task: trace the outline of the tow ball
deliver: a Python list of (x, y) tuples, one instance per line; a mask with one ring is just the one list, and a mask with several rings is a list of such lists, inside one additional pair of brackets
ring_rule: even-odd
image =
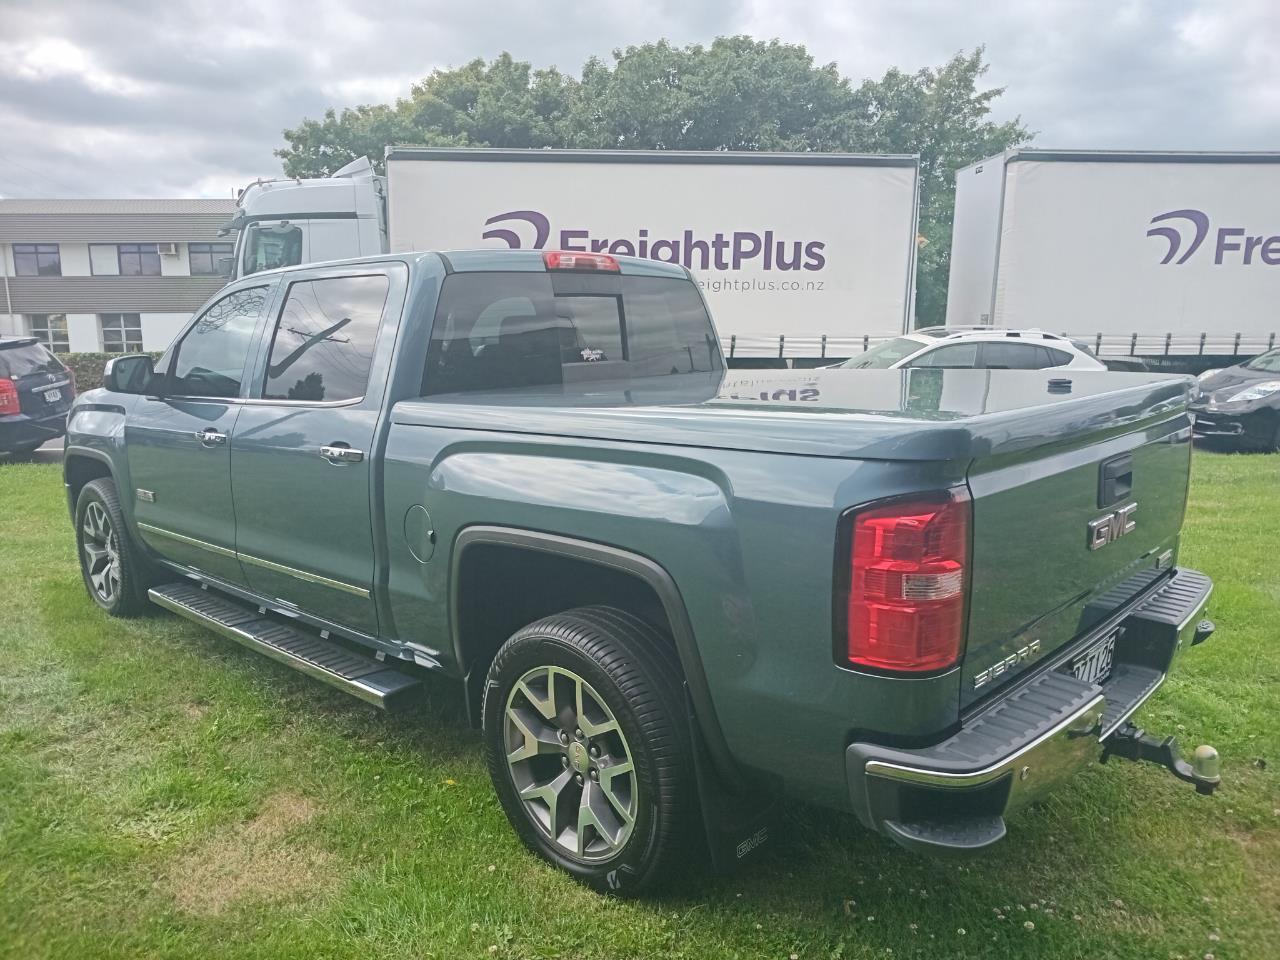
[(1197, 746), (1190, 762), (1182, 758), (1175, 737), (1157, 737), (1130, 723), (1126, 723), (1106, 739), (1101, 761), (1105, 763), (1112, 757), (1138, 762), (1153, 762), (1163, 767), (1179, 779), (1192, 784), (1200, 795), (1211, 795), (1221, 783), (1219, 754), (1214, 747), (1207, 745)]

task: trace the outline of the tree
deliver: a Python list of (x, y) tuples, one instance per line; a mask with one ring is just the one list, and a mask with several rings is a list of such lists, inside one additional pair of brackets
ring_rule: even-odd
[(323, 176), (361, 155), (380, 165), (385, 144), (692, 150), (738, 150), (918, 153), (921, 158), (921, 206), (916, 318), (923, 325), (944, 319), (955, 173), (958, 168), (1026, 141), (1033, 135), (1017, 119), (997, 124), (988, 118), (1001, 89), (977, 89), (985, 70), (982, 47), (954, 57), (939, 68), (906, 73), (895, 68), (854, 88), (833, 64), (817, 65), (803, 46), (738, 36), (718, 38), (708, 46), (675, 47), (664, 40), (614, 51), (611, 65), (592, 57), (576, 79), (552, 69), (539, 70), (504, 53), (489, 63), (479, 59), (457, 68), (434, 72), (393, 105), (366, 105), (335, 111), (283, 132), (288, 146), (276, 151), (290, 176)]
[(574, 102), (570, 120), (573, 145), (620, 149), (849, 151), (853, 146), (855, 100), (848, 81), (840, 77), (834, 63), (818, 67), (803, 46), (738, 37), (718, 38), (707, 49), (697, 44), (678, 49), (663, 41), (614, 52), (613, 69), (594, 58), (585, 65), (580, 83), (573, 88)]
[(569, 91), (576, 83), (553, 69), (538, 71), (504, 53), (490, 64), (478, 59), (456, 69), (435, 71), (411, 90), (410, 96), (391, 105), (363, 105), (341, 111), (327, 110), (322, 121), (305, 120), (297, 127), (282, 132), (289, 146), (275, 151), (289, 177), (327, 176), (354, 158), (368, 156), (381, 170), (385, 145), (398, 144), (445, 146), (540, 147), (565, 145), (569, 138), (563, 126), (570, 106)]
[(988, 119), (993, 101), (1005, 91), (1001, 88), (978, 90), (978, 81), (988, 70), (981, 46), (968, 55), (958, 54), (938, 69), (924, 69), (908, 75), (893, 67), (878, 81), (865, 81), (857, 91), (858, 111), (866, 125), (861, 134), (861, 147), (869, 152), (919, 153), (921, 174), (920, 245), (917, 272), (916, 315), (920, 326), (944, 322), (957, 169), (1030, 140), (1033, 135), (1017, 118), (997, 125)]
[(293, 177), (316, 177), (327, 176), (355, 158), (367, 156), (381, 164), (384, 146), (394, 143), (415, 142), (419, 135), (403, 115), (399, 107), (362, 105), (354, 108), (344, 108), (339, 115), (329, 108), (321, 121), (306, 119), (298, 127), (282, 131), (289, 146), (275, 151), (275, 155), (282, 159), (285, 175)]

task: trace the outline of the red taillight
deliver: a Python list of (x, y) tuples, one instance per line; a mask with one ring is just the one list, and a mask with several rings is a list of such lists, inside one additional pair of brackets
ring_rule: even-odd
[(586, 253), (570, 251), (547, 251), (543, 253), (544, 264), (548, 270), (579, 270), (619, 272), (620, 268), (617, 260), (612, 255), (597, 253)]
[(850, 554), (851, 575), (847, 612), (847, 654), (850, 664), (896, 671), (921, 672), (945, 668), (957, 662), (963, 647), (970, 506), (969, 499), (951, 495), (930, 500), (902, 501), (861, 511), (854, 516)]
[(12, 415), (21, 413), (20, 401), (15, 382), (11, 379), (0, 378), (0, 415)]

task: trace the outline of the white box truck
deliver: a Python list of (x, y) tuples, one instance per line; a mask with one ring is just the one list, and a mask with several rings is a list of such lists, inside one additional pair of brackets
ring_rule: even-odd
[(1148, 358), (1249, 356), (1274, 347), (1280, 327), (1280, 154), (1071, 151), (1016, 149), (958, 170), (946, 324), (1040, 328), (1086, 341), (1105, 358), (1122, 354)]
[(385, 183), (361, 160), (325, 180), (257, 182), (241, 194), (235, 276), (278, 265), (385, 251), (514, 247), (608, 252), (680, 263), (691, 269), (703, 287), (728, 355), (737, 361), (845, 357), (908, 329), (912, 318), (918, 205), (918, 157), (712, 152), (521, 150), (388, 147)]

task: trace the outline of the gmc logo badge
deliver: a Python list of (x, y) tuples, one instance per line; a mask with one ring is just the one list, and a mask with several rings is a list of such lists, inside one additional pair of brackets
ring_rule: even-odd
[(1104, 516), (1089, 522), (1087, 526), (1087, 544), (1089, 550), (1097, 550), (1132, 532), (1137, 525), (1132, 515), (1137, 510), (1137, 502), (1119, 508)]

